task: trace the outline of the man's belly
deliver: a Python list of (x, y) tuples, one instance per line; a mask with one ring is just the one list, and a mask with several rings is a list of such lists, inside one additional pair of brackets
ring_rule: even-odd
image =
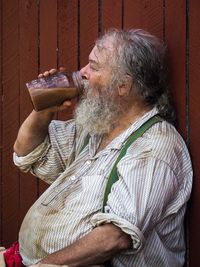
[(78, 205), (71, 203), (67, 207), (59, 209), (55, 209), (52, 203), (47, 206), (38, 203), (38, 200), (30, 209), (26, 215), (20, 229), (19, 235), (20, 253), (23, 259), (23, 263), (26, 265), (30, 265), (36, 263), (50, 253), (52, 253), (72, 244), (72, 243), (92, 230), (92, 225), (90, 222), (91, 217), (97, 212), (100, 211), (99, 205), (97, 205), (95, 210), (93, 205), (90, 210), (87, 206), (87, 210)]

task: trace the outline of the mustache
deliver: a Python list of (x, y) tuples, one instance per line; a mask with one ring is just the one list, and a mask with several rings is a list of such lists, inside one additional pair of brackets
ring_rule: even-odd
[(88, 80), (84, 80), (83, 87), (84, 87), (83, 92), (81, 99), (83, 100), (86, 99), (91, 99), (89, 100), (96, 99), (101, 99), (103, 97), (104, 93), (101, 91), (104, 91), (105, 88), (100, 86), (92, 86), (90, 85)]
[(89, 81), (87, 79), (83, 79), (83, 85), (84, 89), (87, 89), (89, 86)]

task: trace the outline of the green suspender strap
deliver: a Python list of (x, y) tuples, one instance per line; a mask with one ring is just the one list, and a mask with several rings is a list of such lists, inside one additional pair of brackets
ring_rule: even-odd
[(90, 137), (89, 134), (85, 137), (84, 142), (81, 148), (79, 153), (81, 153), (88, 144), (89, 142)]
[[(117, 164), (126, 153), (127, 150), (130, 145), (140, 137), (152, 126), (156, 123), (160, 122), (163, 120), (157, 115), (156, 115), (152, 117), (147, 121), (130, 136), (123, 147), (116, 161), (115, 162), (111, 172), (109, 176), (105, 191), (104, 195), (103, 206), (103, 212), (105, 212), (105, 208), (108, 198), (108, 196), (111, 190), (112, 185), (118, 180), (117, 168)], [(106, 261), (104, 264), (105, 267), (112, 267), (111, 261)]]
[[(111, 190), (112, 185), (118, 180), (117, 169), (117, 165), (121, 158), (125, 155), (128, 148), (135, 140), (140, 137), (152, 126), (156, 123), (160, 122), (163, 120), (157, 115), (154, 116), (147, 121), (137, 130), (129, 137), (121, 151), (116, 161), (115, 162), (111, 172), (109, 176), (105, 191), (104, 195), (103, 206), (103, 212), (105, 212), (105, 208), (108, 198), (108, 196)], [(89, 141), (89, 134), (85, 139), (83, 146), (82, 145), (81, 151), (85, 148)], [(104, 264), (105, 267), (110, 267), (112, 266), (110, 261), (106, 261)]]
[(152, 117), (137, 129), (128, 139), (122, 149), (116, 161), (115, 162), (110, 174), (108, 180), (105, 191), (104, 195), (103, 206), (103, 212), (105, 212), (105, 208), (108, 198), (108, 196), (111, 190), (112, 185), (118, 180), (117, 167), (118, 162), (120, 161), (122, 157), (126, 154), (127, 150), (131, 144), (144, 134), (150, 127), (157, 123), (162, 121), (162, 118), (157, 115), (156, 115)]

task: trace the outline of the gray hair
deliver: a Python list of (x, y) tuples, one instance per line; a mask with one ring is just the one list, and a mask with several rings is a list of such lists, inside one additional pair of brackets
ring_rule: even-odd
[(175, 122), (175, 113), (171, 103), (171, 101), (168, 89), (167, 76), (167, 70), (165, 57), (166, 47), (163, 42), (156, 37), (141, 29), (121, 30), (114, 29), (109, 31), (99, 38), (96, 42), (97, 47), (100, 49), (103, 45), (107, 38), (111, 38), (114, 50), (111, 56), (115, 78), (117, 77), (118, 82), (122, 82), (129, 74), (134, 80), (134, 84), (133, 89), (135, 94), (146, 104), (153, 107), (157, 107), (161, 116), (165, 119), (171, 122)]

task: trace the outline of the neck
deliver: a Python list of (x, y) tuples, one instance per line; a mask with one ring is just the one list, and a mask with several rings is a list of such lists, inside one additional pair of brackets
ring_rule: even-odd
[(98, 150), (100, 150), (107, 146), (109, 143), (121, 133), (125, 130), (130, 127), (130, 125), (137, 121), (140, 118), (151, 109), (151, 108), (138, 103), (131, 107), (126, 109), (121, 115), (118, 120), (109, 133), (105, 134), (104, 134), (101, 145), (100, 146)]
[(132, 124), (135, 122), (151, 109), (150, 107), (145, 107), (141, 105), (134, 105), (134, 108), (133, 106), (121, 114), (121, 115), (118, 120), (116, 124), (110, 132), (109, 134), (108, 132), (109, 137), (111, 135), (116, 135), (116, 136), (126, 129)]

